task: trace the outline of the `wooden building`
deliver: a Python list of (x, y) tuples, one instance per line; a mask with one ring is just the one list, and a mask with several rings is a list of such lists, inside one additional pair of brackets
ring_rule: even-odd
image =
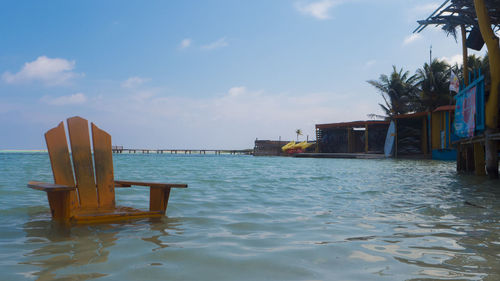
[[(488, 82), (479, 82), (480, 78), (475, 77), (474, 82), (470, 81), (468, 69), (464, 66), (463, 81), (462, 89), (458, 95), (464, 93), (471, 98), (475, 93), (467, 94), (478, 89), (473, 89), (483, 84), (487, 90), (479, 95), (484, 100), (477, 100), (475, 105), (471, 107), (476, 113), (475, 125), (470, 122), (465, 127), (463, 122), (454, 121), (458, 126), (456, 131), (461, 140), (457, 142), (458, 155), (457, 160), (457, 171), (473, 171), (478, 175), (484, 175), (486, 170), (489, 177), (495, 179), (499, 177), (499, 169), (498, 152), (500, 136), (498, 132), (500, 131), (499, 120), (500, 113), (499, 106), (500, 84), (500, 48), (498, 35), (494, 32), (500, 28), (500, 0), (445, 0), (440, 6), (425, 19), (418, 21), (419, 27), (413, 32), (420, 32), (430, 25), (440, 26), (449, 31), (460, 29), (461, 33), (463, 57), (463, 65), (467, 66), (468, 48), (479, 50), (485, 45), (487, 49), (490, 74)], [(474, 128), (465, 136), (459, 130), (463, 127)], [(456, 117), (469, 110), (459, 110), (457, 100)]]
[(454, 133), (453, 123), (454, 121), (455, 105), (447, 105), (445, 106), (441, 106), (434, 110), (431, 115), (431, 141), (432, 159), (439, 160), (456, 160), (457, 156), (457, 152), (454, 144), (452, 143), (458, 140), (458, 138)]
[(378, 120), (376, 121), (360, 121), (324, 124), (316, 124), (317, 152), (324, 153), (383, 153), (386, 134), (390, 121)]
[(404, 114), (394, 116), (394, 121), (396, 125), (396, 134), (394, 155), (396, 158), (403, 157), (431, 158), (429, 146), (430, 122), (430, 112), (416, 112), (418, 113)]
[(282, 156), (287, 155), (280, 149), (285, 145), (290, 142), (288, 141), (283, 141), (263, 140), (255, 140), (255, 143), (253, 155), (256, 156)]

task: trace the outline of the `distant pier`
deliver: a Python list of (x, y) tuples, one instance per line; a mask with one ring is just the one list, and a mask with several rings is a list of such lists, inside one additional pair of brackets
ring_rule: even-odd
[(129, 148), (125, 148), (122, 146), (112, 146), (112, 153), (118, 153), (137, 154), (135, 153), (144, 154), (201, 154), (203, 155), (208, 154), (221, 155), (219, 154), (242, 155), (253, 155), (253, 149), (237, 150), (213, 149), (145, 149)]

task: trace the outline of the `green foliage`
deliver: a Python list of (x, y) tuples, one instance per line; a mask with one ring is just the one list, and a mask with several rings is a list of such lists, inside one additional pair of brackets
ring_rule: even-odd
[(297, 129), (295, 132), (297, 136), (297, 142), (300, 134), (301, 136), (303, 134), (301, 129)]
[[(379, 104), (386, 116), (381, 116), (374, 114), (369, 114), (369, 117), (379, 117), (391, 119), (394, 115), (423, 111), (432, 111), (438, 107), (444, 105), (454, 104), (453, 95), (449, 90), (449, 82), (451, 69), (463, 82), (463, 66), (457, 64), (450, 66), (446, 62), (435, 59), (429, 64), (425, 63), (423, 67), (417, 70), (416, 74), (411, 76), (409, 71), (404, 72), (403, 69), (398, 70), (394, 65), (391, 75), (381, 74), (378, 80), (370, 80), (366, 82), (375, 87), (383, 98), (384, 102)], [(468, 56), (468, 69), (470, 73), (480, 70), (481, 74), (485, 75), (485, 84), (490, 85), (490, 75), (488, 53), (483, 58), (474, 55)]]
[[(489, 57), (487, 52), (484, 57), (478, 57), (474, 55), (469, 55), (467, 60), (468, 70), (471, 74), (480, 70), (480, 73), (485, 76), (485, 85), (490, 85), (491, 81), (490, 69), (489, 64)], [(454, 64), (451, 68), (459, 78), (461, 82), (465, 79), (463, 73), (464, 73), (462, 64)]]
[(367, 82), (376, 88), (379, 92), (384, 100), (384, 103), (378, 103), (388, 118), (396, 115), (403, 114), (410, 112), (413, 108), (412, 104), (415, 99), (417, 91), (416, 84), (417, 86), (417, 76), (415, 75), (410, 76), (410, 72), (408, 71), (403, 72), (403, 69), (397, 70), (396, 66), (393, 66), (393, 72), (388, 76), (384, 74), (380, 75), (379, 80), (369, 80)]
[(450, 67), (446, 62), (435, 59), (430, 63), (432, 64), (425, 63), (423, 67), (417, 70), (419, 94), (419, 99), (415, 101), (414, 108), (417, 111), (432, 111), (440, 106), (452, 104), (452, 96), (449, 90)]

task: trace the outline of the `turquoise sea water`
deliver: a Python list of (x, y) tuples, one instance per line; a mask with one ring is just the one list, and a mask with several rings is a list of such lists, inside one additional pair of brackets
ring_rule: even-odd
[[(407, 280), (500, 280), (500, 182), (476, 177), (456, 174), (453, 162), (401, 160), (306, 159), (241, 156), (155, 155), (115, 155), (115, 178), (120, 179), (188, 183), (190, 188), (172, 191), (166, 219), (150, 219), (111, 224), (65, 227), (51, 221), (45, 193), (25, 187), (29, 180), (53, 181), (47, 153), (0, 153), (0, 280)], [(117, 204), (148, 209), (149, 190), (143, 187), (117, 190)]]

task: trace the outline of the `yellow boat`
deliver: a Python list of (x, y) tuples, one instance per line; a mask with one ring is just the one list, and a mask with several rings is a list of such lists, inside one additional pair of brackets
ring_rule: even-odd
[(294, 142), (296, 141), (292, 141), (288, 143), (281, 148), (283, 152), (294, 150), (297, 152), (302, 152), (304, 151), (314, 143), (308, 143), (307, 141), (303, 141), (299, 143)]
[(303, 141), (299, 143), (294, 145), (293, 149), (300, 149), (304, 151), (314, 143), (309, 143), (305, 141)]
[(289, 149), (296, 144), (295, 141), (292, 141), (288, 143), (281, 148), (283, 152), (285, 152)]

